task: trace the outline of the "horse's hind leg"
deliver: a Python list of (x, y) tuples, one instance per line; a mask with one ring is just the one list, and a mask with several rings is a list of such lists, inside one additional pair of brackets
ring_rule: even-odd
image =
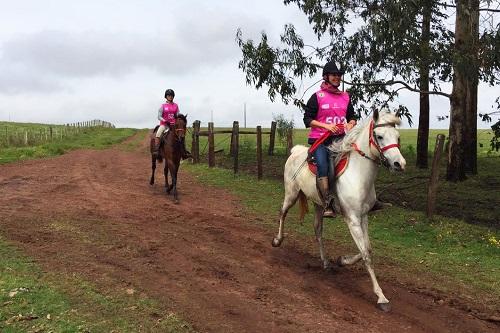
[(315, 212), (314, 227), (316, 239), (318, 241), (321, 260), (323, 264), (323, 269), (327, 269), (331, 266), (330, 265), (329, 261), (326, 256), (322, 239), (323, 225), (323, 213), (324, 209), (323, 207), (316, 204), (315, 205)]
[(295, 204), (299, 196), (300, 190), (295, 189), (291, 186), (285, 187), (285, 196), (282, 207), (280, 211), (279, 218), (279, 227), (278, 234), (273, 238), (272, 243), (272, 247), (279, 247), (284, 239), (284, 222), (289, 209)]
[(150, 180), (150, 185), (153, 185), (154, 184), (154, 180), (156, 165), (156, 159), (152, 154), (152, 172)]
[(383, 293), (379, 285), (372, 265), (370, 244), (369, 242), (367, 230), (368, 226), (367, 227), (368, 219), (366, 215), (360, 218), (351, 216), (348, 222), (348, 226), (351, 234), (359, 250), (371, 279), (374, 293), (378, 296), (377, 304), (378, 308), (384, 311), (389, 311), (390, 307), (389, 302)]

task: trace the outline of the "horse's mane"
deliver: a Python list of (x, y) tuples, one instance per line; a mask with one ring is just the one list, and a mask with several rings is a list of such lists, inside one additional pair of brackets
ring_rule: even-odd
[[(352, 145), (357, 139), (360, 134), (365, 128), (365, 127), (369, 125), (373, 117), (369, 117), (357, 124), (346, 136), (343, 141), (341, 146), (335, 151), (340, 154), (338, 154), (338, 159), (342, 154), (350, 152), (353, 148)], [(401, 121), (399, 117), (387, 110), (384, 110), (379, 113), (378, 123), (393, 123), (400, 126)]]

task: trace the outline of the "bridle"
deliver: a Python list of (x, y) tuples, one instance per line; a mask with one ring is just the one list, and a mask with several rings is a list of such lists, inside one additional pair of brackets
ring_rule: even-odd
[(184, 127), (180, 128), (176, 128), (176, 124), (174, 122), (174, 129), (175, 135), (177, 139), (177, 141), (182, 141), (184, 136), (185, 136), (186, 130), (186, 128)]
[(392, 122), (388, 123), (376, 124), (371, 119), (369, 133), (370, 133), (369, 140), (369, 147), (374, 146), (378, 152), (379, 156), (374, 158), (369, 156), (361, 150), (359, 148), (356, 143), (352, 143), (353, 149), (357, 152), (363, 157), (377, 164), (385, 166), (386, 168), (390, 168), (390, 164), (387, 158), (385, 157), (384, 152), (392, 148), (401, 148), (399, 143), (392, 144), (382, 147), (380, 145), (377, 140), (374, 129), (380, 127), (391, 127), (395, 128), (396, 124)]

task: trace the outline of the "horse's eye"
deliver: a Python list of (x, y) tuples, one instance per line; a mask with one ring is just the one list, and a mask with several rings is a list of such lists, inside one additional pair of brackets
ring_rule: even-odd
[(378, 135), (377, 136), (377, 140), (381, 140), (384, 138), (382, 136)]

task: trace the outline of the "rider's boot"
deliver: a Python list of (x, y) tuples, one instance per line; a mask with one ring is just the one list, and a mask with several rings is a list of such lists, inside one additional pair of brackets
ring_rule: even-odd
[(158, 156), (159, 152), (160, 143), (160, 139), (159, 137), (155, 137), (154, 141), (155, 139), (153, 150), (153, 154), (154, 156)]
[(335, 213), (332, 207), (332, 200), (329, 189), (329, 181), (328, 177), (318, 177), (317, 180), (317, 186), (322, 198), (324, 208), (323, 217), (331, 217), (331, 218), (335, 217)]

